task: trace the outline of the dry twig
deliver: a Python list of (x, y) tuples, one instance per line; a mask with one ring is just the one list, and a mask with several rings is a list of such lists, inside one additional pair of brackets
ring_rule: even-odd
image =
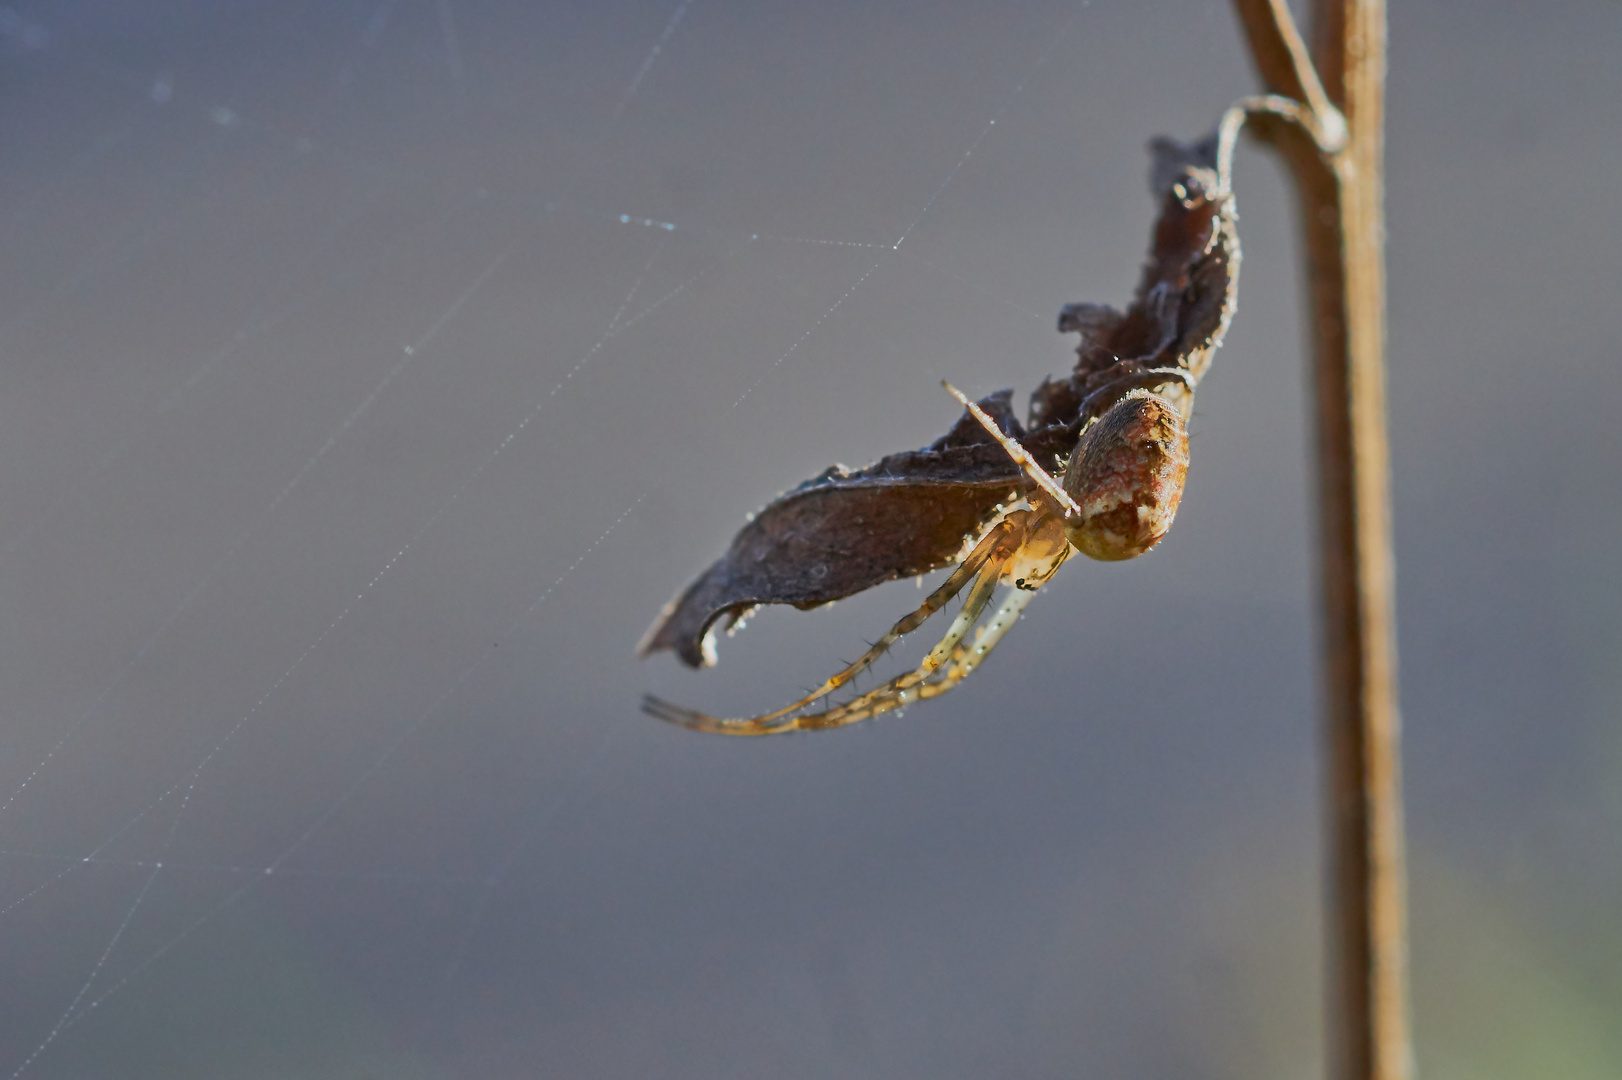
[(1326, 678), (1331, 883), (1331, 1075), (1342, 1080), (1406, 1080), (1413, 1071), (1408, 1024), (1405, 880), (1395, 656), (1388, 452), (1385, 421), (1382, 157), (1385, 21), (1384, 0), (1315, 0), (1317, 47), (1310, 56), (1283, 0), (1234, 0), (1266, 90), (1301, 101), (1319, 121), (1317, 142), (1289, 124), (1262, 122), (1254, 129), (1284, 156), (1297, 190), (1307, 247), (1318, 440), (1320, 529)]

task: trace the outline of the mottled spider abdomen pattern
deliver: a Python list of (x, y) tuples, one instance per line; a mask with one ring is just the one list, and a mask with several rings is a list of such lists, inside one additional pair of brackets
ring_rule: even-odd
[(1179, 410), (1163, 397), (1145, 390), (1134, 390), (1123, 397), (1083, 433), (1064, 475), (1063, 488), (1081, 508), (1080, 518), (1065, 521), (1068, 540), (1079, 552), (1099, 561), (1118, 561), (1137, 557), (1156, 545), (1170, 529), (1183, 492), (1189, 460), (1187, 427)]

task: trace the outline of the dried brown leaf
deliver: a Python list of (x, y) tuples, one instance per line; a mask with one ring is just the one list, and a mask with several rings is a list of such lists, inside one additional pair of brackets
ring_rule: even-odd
[[(694, 668), (714, 663), (713, 630), (724, 616), (728, 626), (762, 603), (810, 608), (846, 597), (878, 584), (948, 566), (999, 506), (1017, 495), (1023, 481), (1016, 465), (967, 411), (945, 436), (923, 449), (894, 454), (856, 472), (834, 467), (772, 501), (738, 533), (726, 554), (661, 611), (639, 649), (644, 654), (669, 649)], [(1190, 146), (1159, 138), (1152, 143), (1151, 191), (1162, 201), (1149, 255), (1133, 302), (1125, 312), (1094, 304), (1069, 304), (1060, 315), (1059, 331), (1081, 333), (1077, 364), (1068, 378), (1047, 380), (1032, 396), (1027, 424), (1022, 427), (1011, 412), (1011, 390), (999, 391), (978, 404), (1044, 468), (1054, 472), (1075, 447), (1081, 430), (1131, 388), (1158, 389), (1187, 415), (1192, 409), (1192, 387), (1204, 373), (1231, 317), (1236, 293), (1239, 251), (1230, 196), (1218, 189), (1214, 138)]]

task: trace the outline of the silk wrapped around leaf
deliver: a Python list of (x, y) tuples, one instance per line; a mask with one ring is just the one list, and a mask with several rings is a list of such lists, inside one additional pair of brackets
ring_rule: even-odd
[[(835, 466), (775, 499), (743, 526), (724, 555), (665, 606), (638, 648), (642, 655), (668, 649), (693, 668), (715, 663), (714, 630), (735, 623), (760, 604), (787, 604), (804, 609), (833, 602), (876, 585), (950, 566), (1001, 505), (1017, 497), (1023, 481), (1018, 467), (967, 411), (947, 434), (923, 449), (899, 452), (857, 471)], [(1150, 189), (1161, 204), (1149, 255), (1133, 300), (1126, 312), (1096, 304), (1068, 304), (1059, 315), (1059, 331), (1081, 334), (1075, 367), (1067, 378), (1046, 380), (1032, 395), (1026, 421), (1022, 425), (1011, 408), (1012, 390), (1001, 390), (978, 402), (1004, 433), (1016, 439), (1050, 472), (1058, 472), (1085, 427), (1131, 386), (1150, 386), (1172, 401), (1187, 416), (1192, 410), (1192, 385), (1204, 374), (1233, 314), (1240, 257), (1232, 198), (1218, 188), (1214, 136), (1191, 145), (1163, 138), (1151, 142)], [(1151, 373), (1173, 368), (1186, 373), (1189, 385)]]

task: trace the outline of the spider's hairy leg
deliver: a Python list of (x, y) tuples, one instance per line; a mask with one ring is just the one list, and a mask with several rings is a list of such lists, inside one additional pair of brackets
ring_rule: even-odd
[[(852, 724), (919, 701), (937, 697), (952, 689), (978, 667), (1020, 616), (1035, 594), (1036, 589), (1014, 588), (984, 626), (978, 630), (972, 644), (944, 641), (930, 654), (947, 653), (951, 661), (944, 673), (936, 677), (940, 664), (905, 674), (841, 706), (822, 713), (798, 717), (798, 727), (808, 730), (820, 730)], [(1049, 577), (1065, 556), (1061, 555), (1048, 572)], [(947, 656), (942, 656), (940, 663), (945, 663)], [(1045, 577), (1036, 586), (1045, 583)]]
[[(1056, 572), (1072, 552), (1063, 521), (1054, 512), (1030, 512), (1023, 519), (1025, 527), (1021, 544), (1002, 564), (988, 563), (963, 609), (943, 639), (914, 671), (905, 673), (844, 704), (816, 714), (798, 716), (796, 726), (807, 731), (843, 726), (947, 692), (975, 669), (1018, 618), (1033, 596)], [(978, 620), (1001, 578), (1016, 586), (992, 616), (977, 632), (971, 646), (961, 643), (968, 629)]]
[[(724, 719), (674, 705), (650, 694), (644, 697), (642, 710), (659, 719), (699, 731), (724, 734), (761, 735), (790, 731), (799, 726), (797, 718), (788, 716), (842, 687), (879, 659), (899, 638), (915, 630), (959, 592), (975, 575), (989, 576), (991, 587), (1023, 544), (1028, 530), (1030, 511), (1015, 510), (993, 523), (952, 574), (913, 611), (898, 621), (859, 658), (803, 698), (777, 711), (752, 718)], [(960, 613), (947, 637), (956, 631), (955, 646), (974, 621)], [(991, 592), (988, 586), (975, 615), (982, 611)], [(952, 649), (949, 645), (936, 663), (943, 662)], [(937, 649), (925, 661), (935, 658)]]
[(985, 626), (978, 632), (972, 645), (958, 645), (953, 651), (953, 661), (943, 675), (885, 694), (867, 695), (848, 704), (836, 723), (824, 723), (816, 725), (829, 727), (852, 723), (917, 701), (928, 700), (944, 694), (954, 688), (980, 665), (1007, 631), (1019, 618), (1036, 593), (1017, 589), (1009, 594)]
[(1041, 467), (1019, 443), (1007, 437), (989, 416), (957, 388), (943, 380), (942, 386), (966, 408), (1032, 480), (1067, 514), (1080, 516), (1080, 508), (1054, 477)]
[(1022, 614), (1024, 609), (1034, 597), (1034, 591), (1014, 590), (987, 623), (978, 631), (972, 644), (956, 650), (954, 661), (943, 678), (930, 684), (929, 691), (919, 697), (933, 697), (946, 692), (978, 667), (986, 658)]
[(817, 713), (802, 714), (792, 718), (792, 730), (824, 730), (847, 725), (902, 707), (917, 696), (916, 688), (924, 685), (962, 650), (962, 640), (987, 608), (1009, 560), (987, 562), (966, 598), (963, 607), (942, 638), (923, 659), (917, 668), (899, 675), (848, 702)]

